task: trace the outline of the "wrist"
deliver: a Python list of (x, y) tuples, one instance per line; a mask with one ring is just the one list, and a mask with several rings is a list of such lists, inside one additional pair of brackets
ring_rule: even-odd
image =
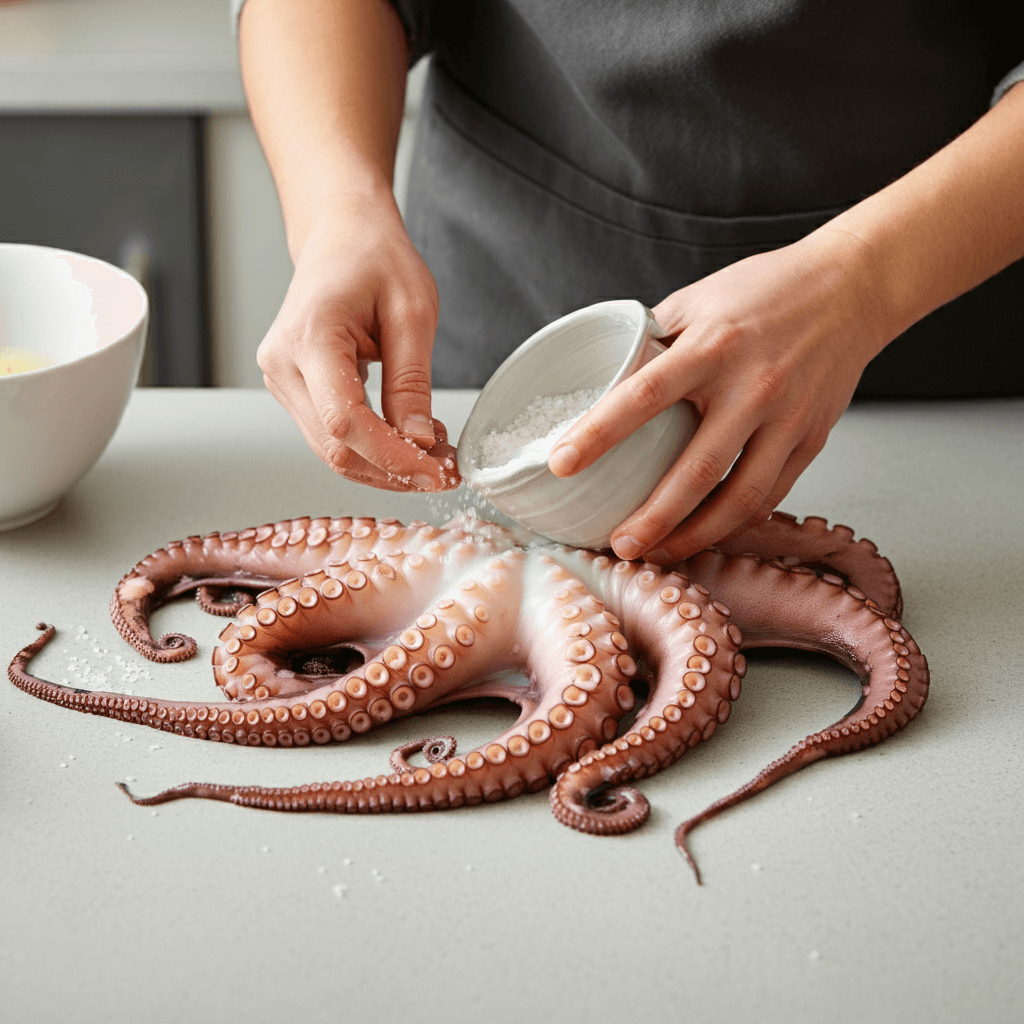
[(300, 200), (292, 204), (281, 203), (284, 210), (288, 248), (294, 264), (298, 263), (307, 250), (331, 246), (338, 237), (350, 234), (353, 225), (361, 221), (371, 220), (375, 231), (386, 231), (392, 222), (404, 228), (391, 185), (382, 174), (370, 171), (352, 173), (342, 172), (318, 189), (313, 189), (303, 194)]
[[(805, 247), (814, 261), (815, 279), (828, 290), (839, 332), (856, 339), (861, 348), (860, 358), (865, 365), (905, 328), (896, 326), (899, 318), (888, 287), (884, 267), (876, 249), (857, 232), (849, 229), (836, 218), (810, 234), (795, 245)], [(850, 335), (844, 330), (854, 323), (860, 328)]]
[(922, 303), (924, 289), (915, 278), (916, 268), (913, 261), (908, 261), (905, 242), (891, 224), (876, 221), (877, 214), (884, 211), (873, 209), (872, 197), (837, 217), (819, 230), (832, 237), (841, 236), (847, 240), (851, 272), (858, 282), (858, 290), (864, 300), (863, 316), (872, 326), (878, 338), (878, 352), (933, 308), (935, 304)]

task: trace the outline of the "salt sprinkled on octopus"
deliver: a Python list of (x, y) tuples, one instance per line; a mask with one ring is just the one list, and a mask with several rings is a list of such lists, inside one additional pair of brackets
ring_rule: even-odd
[[(457, 754), (453, 737), (428, 737), (393, 751), (389, 773), (359, 780), (277, 788), (192, 783), (135, 802), (144, 806), (194, 796), (273, 810), (353, 813), (448, 809), (511, 798), (550, 786), (550, 804), (557, 820), (582, 832), (604, 835), (630, 832), (647, 820), (649, 803), (631, 783), (665, 769), (727, 721), (746, 670), (745, 649), (783, 646), (824, 653), (858, 673), (864, 697), (845, 718), (801, 741), (740, 789), (678, 826), (675, 842), (695, 870), (685, 839), (693, 827), (817, 760), (866, 748), (904, 727), (925, 704), (929, 678), (926, 660), (902, 624), (900, 586), (890, 563), (848, 528), (776, 513), (765, 525), (667, 568), (553, 544), (522, 546), (495, 524), (453, 521), (444, 527), (369, 518), (303, 518), (174, 542), (140, 561), (118, 584), (110, 606), (116, 627), (137, 652), (158, 663), (185, 660), (196, 652), (195, 640), (176, 633), (153, 639), (147, 620), (157, 606), (191, 591), (208, 613), (233, 616), (211, 658), (223, 702), (176, 701), (70, 688), (30, 676), (27, 663), (55, 634), (52, 625), (10, 662), (10, 681), (29, 693), (59, 705), (200, 739), (257, 746), (339, 743), (398, 718), (470, 698), (505, 698), (522, 708), (516, 725), (477, 749)], [(407, 759), (420, 750), (430, 767), (415, 767)], [(639, 711), (633, 684), (649, 688)], [(511, 685), (508, 672), (523, 673), (527, 686)], [(619, 722), (636, 709), (635, 720), (623, 731)]]

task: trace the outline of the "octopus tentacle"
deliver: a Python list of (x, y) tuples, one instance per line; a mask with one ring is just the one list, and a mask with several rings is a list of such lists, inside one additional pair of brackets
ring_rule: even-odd
[(8, 668), (8, 678), (12, 683), (20, 688), (25, 689), (31, 684), (35, 682), (34, 677), (27, 675), (27, 666), (31, 659), (43, 649), (57, 633), (54, 626), (41, 621), (36, 627), (40, 632), (40, 636), (20, 650), (13, 658)]
[[(364, 554), (386, 555), (397, 550), (427, 551), (466, 541), (470, 535), (463, 529), (442, 530), (417, 520), (405, 526), (393, 519), (313, 518), (303, 517), (236, 531), (198, 536), (172, 542), (140, 561), (117, 585), (111, 601), (111, 618), (124, 639), (145, 657), (160, 662), (184, 661), (196, 654), (195, 640), (180, 634), (169, 634), (154, 641), (149, 628), (149, 617), (156, 608), (176, 596), (204, 587), (266, 589), (319, 569), (329, 562), (355, 561)], [(486, 537), (472, 540), (481, 547), (497, 551), (506, 532), (495, 526)]]
[[(41, 635), (17, 654), (8, 667), (8, 677), (13, 684), (31, 695), (69, 709), (148, 726), (163, 731), (201, 738), (255, 745), (260, 742), (258, 731), (263, 711), (242, 712), (237, 705), (183, 702), (80, 689), (53, 683), (28, 674), (28, 662), (45, 647), (56, 634), (54, 626), (40, 623)], [(271, 714), (295, 724), (287, 742), (302, 745), (310, 742), (311, 736), (303, 723), (307, 717), (307, 705), (279, 703), (277, 707), (268, 709)]]
[[(590, 787), (584, 786), (561, 785), (563, 775), (550, 791), (549, 800), (554, 817), (561, 823), (582, 832), (601, 835), (619, 835), (635, 830), (645, 823), (650, 813), (650, 804), (639, 790), (624, 783), (643, 774), (641, 766), (633, 761), (628, 761), (605, 773), (602, 781)], [(578, 761), (569, 770), (577, 769)]]
[(799, 564), (840, 576), (846, 584), (873, 599), (886, 614), (898, 619), (901, 615), (903, 604), (899, 581), (889, 560), (878, 553), (876, 545), (866, 538), (854, 541), (854, 530), (838, 523), (830, 529), (826, 520), (820, 517), (810, 516), (799, 522), (796, 517), (776, 510), (768, 521), (726, 542), (720, 542), (714, 547), (728, 555), (754, 554), (763, 560), (790, 566)]
[[(334, 564), (261, 593), (256, 603), (240, 611), (237, 623), (231, 623), (219, 635), (225, 646), (215, 648), (212, 657), (215, 681), (230, 698), (257, 699), (286, 692), (295, 687), (308, 690), (310, 682), (296, 679), (286, 656), (292, 652), (323, 649), (343, 641), (391, 634), (423, 610), (419, 591), (439, 587), (445, 567), (416, 553), (404, 557), (364, 555), (356, 562)], [(409, 646), (401, 645), (380, 655), (379, 663), (363, 666), (372, 683), (382, 686), (396, 669), (401, 669), (410, 658), (401, 651)]]
[[(694, 575), (714, 576), (717, 592), (727, 599), (746, 626), (742, 649), (760, 646), (790, 647), (820, 652), (853, 669), (862, 680), (863, 696), (858, 705), (839, 721), (803, 740), (746, 785), (682, 824), (676, 834), (677, 844), (696, 872), (696, 867), (686, 847), (686, 836), (693, 828), (816, 760), (859, 750), (879, 742), (905, 726), (924, 707), (929, 685), (927, 662), (905, 628), (855, 588), (846, 588), (839, 578), (827, 575), (819, 579), (811, 570), (800, 566), (782, 569), (749, 556), (727, 559), (719, 552), (708, 551), (689, 561)], [(778, 604), (769, 609), (764, 601), (769, 593)]]
[(648, 564), (623, 561), (612, 564), (608, 556), (565, 550), (558, 557), (569, 562), (587, 562), (616, 623), (623, 617), (625, 634), (618, 634), (619, 644), (637, 649), (655, 680), (651, 693), (626, 734), (585, 755), (559, 778), (551, 794), (552, 811), (560, 822), (578, 830), (598, 834), (619, 834), (640, 826), (647, 816), (646, 799), (634, 790), (616, 789), (625, 783), (652, 775), (671, 764), (702, 739), (708, 739), (729, 716), (732, 701), (739, 696), (736, 656), (742, 637), (737, 627), (729, 622), (729, 609), (711, 597), (705, 588), (672, 571)]
[[(135, 804), (150, 806), (184, 798), (212, 799), (260, 809), (291, 812), (316, 811), (343, 813), (369, 813), (442, 810), (497, 801), (519, 795), (523, 790), (520, 780), (509, 772), (501, 773), (477, 751), (477, 757), (458, 758), (410, 771), (349, 781), (274, 788), (198, 783), (180, 785), (146, 798), (135, 797), (122, 782), (119, 786)], [(505, 788), (506, 779), (511, 783)]]

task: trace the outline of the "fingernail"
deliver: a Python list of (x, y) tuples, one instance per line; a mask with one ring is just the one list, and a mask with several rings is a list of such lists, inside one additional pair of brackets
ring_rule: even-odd
[(549, 457), (549, 467), (552, 472), (559, 476), (571, 475), (580, 461), (580, 452), (573, 443), (566, 443), (554, 448)]
[(421, 490), (433, 491), (438, 488), (438, 484), (433, 476), (423, 473), (413, 474), (412, 480), (415, 486)]
[(629, 535), (623, 535), (612, 540), (612, 547), (617, 556), (624, 559), (635, 559), (643, 550), (641, 543), (633, 537)]
[(403, 420), (402, 431), (405, 435), (416, 437), (434, 439), (434, 434), (432, 422), (427, 416), (418, 413), (414, 413), (409, 415)]

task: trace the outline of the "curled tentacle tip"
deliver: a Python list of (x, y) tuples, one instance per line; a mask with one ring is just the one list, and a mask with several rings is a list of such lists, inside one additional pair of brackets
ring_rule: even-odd
[(428, 763), (433, 764), (445, 761), (453, 756), (456, 750), (456, 742), (455, 737), (448, 735), (438, 735), (416, 740), (396, 748), (392, 751), (389, 760), (394, 770), (400, 773), (415, 771), (414, 767), (407, 760), (408, 756), (421, 751)]
[(163, 635), (158, 642), (161, 647), (165, 649), (175, 649), (185, 647), (195, 643), (191, 638), (183, 634), (173, 633), (169, 633)]
[(638, 827), (648, 819), (650, 812), (650, 805), (644, 796), (634, 787), (622, 785), (611, 785), (606, 788), (602, 787), (590, 794), (586, 800), (586, 805), (589, 810), (600, 814), (620, 816), (627, 815), (626, 822), (633, 828)]
[(575, 830), (596, 835), (621, 835), (634, 831), (646, 822), (650, 813), (650, 805), (641, 792), (629, 786), (604, 783), (588, 793), (563, 792), (560, 784), (556, 783), (551, 792), (550, 801), (556, 819)]
[(153, 661), (174, 662), (188, 660), (197, 653), (198, 645), (194, 639), (184, 634), (178, 633), (166, 633), (147, 650), (142, 650), (142, 653), (147, 654)]
[(422, 751), (427, 761), (432, 764), (442, 762), (454, 756), (456, 749), (456, 740), (454, 736), (448, 735), (441, 735), (424, 740)]

